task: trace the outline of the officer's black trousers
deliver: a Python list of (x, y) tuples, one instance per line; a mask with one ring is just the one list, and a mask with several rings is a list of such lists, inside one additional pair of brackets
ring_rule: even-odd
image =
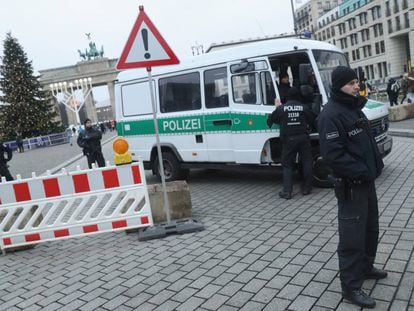
[(97, 162), (99, 167), (105, 167), (105, 161), (102, 152), (96, 151), (95, 152), (87, 154), (88, 167), (91, 169), (93, 163)]
[(0, 163), (0, 176), (4, 176), (5, 177), (7, 181), (11, 181), (14, 180), (9, 171), (7, 164), (3, 163)]
[(340, 276), (342, 288), (347, 290), (361, 288), (364, 278), (364, 274), (372, 268), (375, 258), (377, 250), (379, 229), (378, 218), (378, 206), (375, 185), (373, 181), (360, 184), (341, 183), (335, 186), (335, 193), (338, 200), (338, 223), (339, 239), (338, 252)]
[(310, 190), (312, 187), (312, 165), (313, 165), (310, 141), (309, 136), (304, 134), (305, 135), (299, 135), (287, 137), (283, 138), (282, 153), (282, 159), (281, 163), (283, 168), (283, 191), (286, 193), (292, 193), (292, 167), (298, 152), (303, 170), (303, 175), (302, 190)]

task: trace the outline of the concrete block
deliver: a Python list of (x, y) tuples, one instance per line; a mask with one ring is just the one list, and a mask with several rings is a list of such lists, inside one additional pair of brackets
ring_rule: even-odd
[[(171, 220), (181, 219), (186, 218), (192, 218), (192, 206), (190, 192), (188, 184), (184, 181), (178, 181), (166, 182), (166, 188), (170, 206), (170, 212)], [(165, 213), (163, 207), (164, 203), (163, 198), (162, 184), (152, 184), (148, 186), (148, 190), (154, 223), (161, 223), (167, 221)]]
[(403, 103), (405, 104), (389, 107), (389, 120), (392, 121), (398, 121), (407, 119), (412, 118), (414, 117), (414, 104), (409, 104)]

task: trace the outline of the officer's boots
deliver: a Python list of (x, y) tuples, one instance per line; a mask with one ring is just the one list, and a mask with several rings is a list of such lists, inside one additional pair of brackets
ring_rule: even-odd
[(342, 289), (342, 294), (343, 298), (358, 306), (365, 308), (374, 308), (376, 304), (375, 300), (369, 296), (360, 288), (358, 289), (353, 289), (345, 290), (347, 289)]
[(291, 199), (292, 197), (292, 196), (291, 192), (280, 191), (279, 193), (279, 197), (282, 198), (287, 199)]

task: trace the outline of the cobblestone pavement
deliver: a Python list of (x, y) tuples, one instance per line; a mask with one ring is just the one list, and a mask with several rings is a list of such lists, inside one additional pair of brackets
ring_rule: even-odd
[[(279, 199), (277, 194), (281, 187), (281, 174), (276, 171), (252, 170), (239, 170), (203, 171), (192, 172), (188, 181), (191, 189), (194, 217), (205, 225), (205, 231), (191, 234), (169, 236), (163, 239), (139, 242), (135, 234), (116, 233), (40, 244), (28, 251), (12, 253), (0, 257), (0, 310), (253, 310), (358, 310), (360, 309), (342, 300), (338, 278), (336, 249), (338, 238), (336, 228), (336, 202), (332, 189), (315, 189), (311, 195), (304, 197), (296, 191), (294, 198), (288, 201)], [(414, 202), (414, 138), (395, 137), (393, 152), (386, 159), (386, 168), (377, 182), (380, 212), (380, 241), (376, 265), (389, 271), (389, 278), (382, 280), (365, 282), (364, 286), (377, 301), (377, 310), (414, 310), (414, 261), (413, 257), (414, 221), (412, 217)]]

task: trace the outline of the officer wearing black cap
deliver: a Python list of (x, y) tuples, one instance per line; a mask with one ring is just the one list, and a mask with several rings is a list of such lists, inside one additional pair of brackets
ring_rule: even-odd
[(299, 154), (303, 170), (302, 192), (305, 196), (310, 193), (312, 188), (312, 165), (313, 165), (309, 133), (309, 128), (314, 121), (314, 117), (308, 106), (302, 103), (300, 92), (296, 87), (291, 87), (288, 91), (286, 96), (287, 102), (281, 106), (280, 101), (275, 101), (276, 109), (268, 118), (268, 125), (270, 128), (274, 122), (280, 125), (280, 136), (282, 143), (282, 156), (283, 178), (283, 190), (279, 194), (280, 198), (291, 199), (292, 195), (292, 167), (297, 154)]
[(367, 100), (365, 97), (359, 96), (359, 88), (358, 79), (355, 71), (347, 67), (339, 66), (333, 72), (330, 99), (328, 103), (320, 114), (318, 122), (321, 154), (324, 160), (332, 170), (335, 180), (335, 192), (338, 202), (338, 225), (339, 237), (338, 254), (342, 294), (344, 298), (359, 306), (366, 308), (375, 308), (375, 301), (361, 289), (364, 279), (381, 279), (387, 277), (387, 273), (373, 266), (377, 251), (379, 227), (378, 220), (378, 205), (374, 180), (381, 174), (383, 163), (375, 141), (371, 133), (369, 123), (362, 110)]
[(102, 153), (101, 142), (102, 134), (100, 131), (93, 127), (90, 119), (86, 119), (84, 122), (85, 129), (79, 133), (78, 140), (77, 138), (77, 143), (83, 150), (84, 155), (86, 155), (88, 163), (88, 167), (91, 168), (93, 163), (97, 162), (99, 167), (105, 167), (105, 161)]

